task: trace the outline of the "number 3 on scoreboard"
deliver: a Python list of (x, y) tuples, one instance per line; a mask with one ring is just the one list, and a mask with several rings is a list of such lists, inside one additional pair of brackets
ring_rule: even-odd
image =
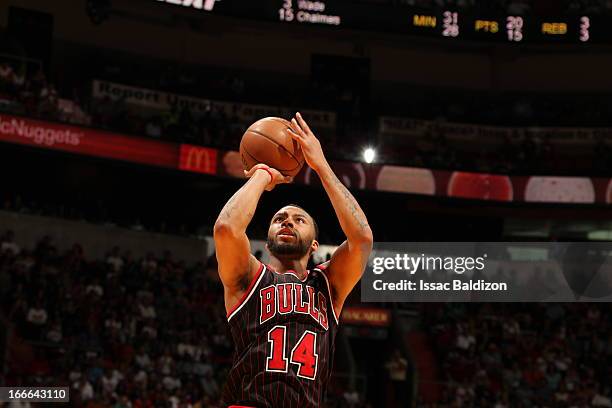
[[(318, 356), (316, 349), (317, 334), (306, 329), (291, 351), (290, 358), (290, 362), (298, 366), (297, 375), (302, 378), (314, 380), (317, 372)], [(266, 362), (266, 371), (288, 373), (288, 360), (286, 356), (287, 339), (285, 326), (276, 325), (268, 333), (268, 342), (271, 346), (270, 352)]]

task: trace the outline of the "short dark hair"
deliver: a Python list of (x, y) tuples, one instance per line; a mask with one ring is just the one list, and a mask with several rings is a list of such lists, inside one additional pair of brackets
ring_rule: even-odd
[(318, 223), (317, 225), (316, 221), (309, 212), (299, 205), (291, 203), (284, 206), (290, 206), (298, 208), (305, 212), (309, 215), (313, 222), (315, 232), (315, 236), (314, 239), (317, 240), (318, 240), (319, 232)]

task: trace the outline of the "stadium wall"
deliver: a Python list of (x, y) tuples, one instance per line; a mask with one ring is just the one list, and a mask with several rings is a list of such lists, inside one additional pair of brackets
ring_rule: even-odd
[(28, 248), (34, 248), (39, 240), (46, 235), (51, 236), (54, 244), (60, 252), (68, 250), (76, 243), (87, 249), (86, 256), (90, 259), (104, 259), (108, 251), (114, 246), (118, 246), (124, 250), (129, 249), (135, 258), (144, 257), (149, 251), (161, 257), (166, 249), (171, 251), (175, 259), (183, 260), (189, 264), (206, 261), (209, 252), (207, 241), (203, 240), (128, 229), (109, 225), (99, 225), (82, 222), (28, 214), (22, 214), (4, 211), (0, 211), (0, 228), (4, 229), (10, 229), (14, 231), (20, 244)]

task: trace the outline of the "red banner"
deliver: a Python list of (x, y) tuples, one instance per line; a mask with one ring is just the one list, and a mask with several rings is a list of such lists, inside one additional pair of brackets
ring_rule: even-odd
[(390, 310), (374, 308), (364, 308), (348, 307), (343, 310), (341, 319), (343, 324), (364, 325), (368, 326), (387, 327), (390, 325), (391, 319), (391, 315)]
[[(393, 192), (491, 201), (545, 203), (590, 204), (612, 204), (612, 178), (543, 176), (510, 176), (506, 175), (457, 171), (435, 170), (411, 167), (335, 161), (331, 163), (333, 170), (341, 181), (350, 189), (364, 189)], [(237, 151), (220, 152), (218, 175), (242, 176), (242, 165)], [(295, 182), (318, 186), (321, 182), (311, 169), (306, 166), (295, 178)]]
[[(541, 176), (513, 176), (494, 174), (438, 170), (400, 166), (368, 164), (352, 162), (331, 162), (332, 166), (338, 177), (350, 189), (364, 189), (446, 197), (509, 202), (585, 204), (612, 204), (612, 178)], [(244, 177), (239, 153), (235, 151), (225, 151), (185, 144), (181, 145), (74, 126), (58, 124), (0, 114), (0, 141), (8, 142), (131, 162), (206, 174), (237, 177)], [(321, 182), (310, 168), (306, 166), (295, 178), (295, 182), (317, 186)]]
[(178, 152), (178, 145), (142, 138), (86, 128), (47, 122), (4, 115), (0, 115), (0, 140), (20, 144), (87, 155), (171, 168), (177, 168)]

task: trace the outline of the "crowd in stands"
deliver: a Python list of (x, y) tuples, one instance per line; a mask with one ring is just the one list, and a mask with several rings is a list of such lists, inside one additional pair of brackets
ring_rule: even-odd
[(606, 303), (476, 304), (456, 304), (432, 304), (422, 307), (424, 322), (433, 341), (445, 387), (441, 402), (422, 405), (427, 408), (476, 407), (508, 408), (513, 407), (588, 407), (599, 408), (612, 407), (612, 318)]
[(67, 253), (59, 253), (49, 237), (42, 238), (35, 248), (21, 248), (15, 243), (11, 233), (3, 235), (0, 269), (3, 311), (14, 325), (18, 335), (29, 342), (35, 353), (30, 365), (14, 359), (9, 362), (9, 381), (22, 384), (70, 384), (72, 400), (93, 406), (186, 406), (200, 402), (199, 406), (214, 407), (219, 395), (220, 383), (231, 359), (231, 341), (227, 338), (219, 283), (213, 279), (216, 272), (213, 264), (185, 265), (167, 253), (160, 257), (149, 254), (143, 259), (133, 259), (129, 252), (114, 247), (105, 259), (90, 260), (81, 246), (76, 244)]
[[(536, 136), (526, 137), (513, 141), (506, 137), (502, 138), (502, 143), (495, 149), (477, 149), (473, 151), (466, 151), (452, 144), (443, 133), (433, 134), (431, 138), (416, 140), (412, 148), (399, 149), (388, 147), (384, 147), (378, 152), (387, 159), (387, 163), (396, 164), (404, 164), (404, 156), (409, 155), (412, 159), (410, 164), (417, 167), (423, 167), (449, 169), (476, 169), (481, 172), (505, 174), (550, 174), (571, 176), (586, 175), (584, 176), (608, 175), (612, 170), (612, 163), (609, 159), (612, 154), (612, 144), (603, 137), (598, 138), (594, 143), (591, 154), (572, 155), (565, 151), (559, 152), (555, 143), (551, 141), (549, 136), (540, 137)], [(567, 161), (573, 159), (573, 167), (567, 168)]]
[[(336, 130), (317, 130), (331, 158), (356, 161), (362, 161), (362, 149), (376, 139), (381, 141), (377, 161), (403, 165), (466, 170), (523, 173), (533, 171), (541, 173), (595, 175), (612, 171), (612, 164), (608, 159), (612, 146), (604, 136), (590, 142), (586, 158), (581, 162), (576, 160), (568, 169), (567, 160), (550, 140), (534, 137), (526, 137), (520, 142), (506, 140), (501, 148), (465, 152), (464, 147), (449, 141), (444, 133), (438, 132), (425, 141), (428, 146), (422, 147), (416, 138), (410, 146), (397, 147), (380, 136), (372, 137), (378, 130), (378, 123), (358, 91), (347, 89), (331, 89), (325, 84), (314, 81), (302, 100), (295, 96), (285, 101), (292, 106), (317, 106), (313, 100), (334, 101), (328, 107), (338, 114)], [(127, 103), (123, 98), (94, 98), (86, 92), (73, 90), (65, 99), (61, 97), (53, 83), (47, 79), (42, 69), (28, 70), (27, 74), (15, 64), (4, 62), (0, 64), (0, 111), (117, 131), (171, 141), (184, 142), (234, 150), (248, 124), (232, 113), (213, 105), (205, 112), (196, 112), (184, 107), (175, 106), (166, 111), (144, 112)], [(536, 95), (483, 93), (477, 98), (470, 92), (435, 89), (405, 91), (402, 87), (402, 92), (388, 99), (388, 108), (384, 108), (384, 100), (371, 101), (377, 105), (376, 112), (381, 115), (393, 115), (446, 122), (525, 126), (610, 126), (611, 110), (607, 95)], [(226, 89), (226, 97), (249, 101), (249, 95), (262, 95), (266, 92), (248, 90), (260, 88), (237, 76), (226, 75), (222, 81), (214, 80), (210, 87), (211, 93), (222, 98), (222, 88)], [(157, 85), (162, 89), (174, 86), (180, 88), (193, 81), (185, 79), (182, 83), (163, 79), (170, 75), (161, 75)], [(351, 137), (351, 143), (343, 143), (343, 139)]]
[(193, 143), (216, 147), (235, 146), (244, 130), (239, 121), (233, 117), (229, 117), (221, 110), (213, 109), (196, 118), (188, 109), (174, 109), (149, 117), (145, 117), (132, 113), (126, 106), (124, 100), (114, 100), (110, 98), (105, 98), (96, 101), (92, 106), (91, 112), (95, 124), (104, 129), (113, 130), (119, 129), (137, 135), (145, 135), (152, 138)]
[[(608, 101), (612, 95), (606, 93), (594, 94), (560, 92), (556, 94), (513, 92), (502, 93), (453, 89), (403, 86), (398, 85), (393, 98), (386, 102), (388, 106), (386, 116), (410, 117), (433, 120), (438, 119), (450, 122), (505, 126), (536, 127), (612, 127), (611, 111)], [(411, 112), (407, 116), (404, 112)], [(380, 104), (386, 103), (380, 100)]]
[(17, 64), (5, 61), (0, 61), (0, 111), (31, 116), (39, 118), (59, 121), (72, 124), (85, 125), (91, 124), (91, 119), (79, 105), (78, 101), (61, 98), (54, 83), (48, 81), (45, 73), (40, 65), (33, 69), (29, 69)]
[[(12, 231), (6, 231), (0, 238), (0, 313), (13, 326), (13, 335), (9, 345), (7, 385), (52, 386), (70, 386), (70, 399), (73, 406), (126, 408), (165, 407), (218, 407), (221, 388), (232, 359), (233, 348), (225, 320), (225, 310), (214, 258), (192, 265), (176, 259), (167, 251), (161, 255), (150, 253), (140, 260), (118, 247), (112, 248), (104, 259), (92, 259), (87, 256), (87, 249), (78, 244), (63, 253), (58, 250), (50, 236), (43, 236), (33, 249), (22, 247)], [(333, 386), (337, 392), (329, 396), (329, 407), (365, 408), (358, 394)]]

